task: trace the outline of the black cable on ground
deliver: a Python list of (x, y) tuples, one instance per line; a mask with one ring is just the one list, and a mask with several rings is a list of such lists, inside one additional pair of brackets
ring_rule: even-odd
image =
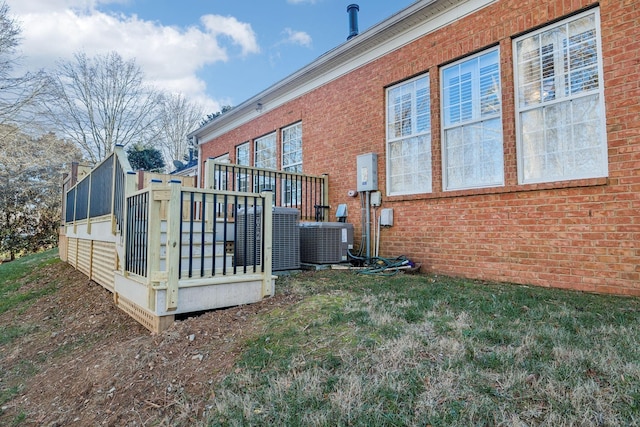
[(392, 276), (396, 274), (400, 271), (400, 267), (412, 265), (411, 261), (403, 255), (396, 258), (370, 257), (370, 258), (358, 256), (353, 254), (349, 251), (349, 256), (358, 264), (366, 267), (356, 271), (359, 274), (365, 274), (387, 276)]

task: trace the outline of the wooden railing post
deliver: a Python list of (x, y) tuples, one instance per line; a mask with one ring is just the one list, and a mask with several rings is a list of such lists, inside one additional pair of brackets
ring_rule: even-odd
[(166, 311), (172, 311), (177, 309), (178, 300), (179, 278), (179, 274), (181, 267), (180, 250), (182, 245), (180, 231), (180, 225), (182, 220), (181, 209), (181, 195), (182, 189), (180, 180), (172, 180), (169, 182), (170, 190), (170, 195), (167, 210), (167, 232), (166, 255), (167, 284), (166, 307)]
[(128, 159), (123, 145), (117, 144), (114, 148), (113, 153), (117, 158), (116, 162), (117, 161), (121, 164), (124, 170), (132, 170), (132, 168)]
[[(126, 243), (128, 238), (127, 234), (129, 217), (129, 210), (128, 206), (129, 202), (129, 198), (135, 191), (135, 172), (131, 171), (127, 171), (124, 180), (124, 190), (122, 205), (122, 224), (120, 224), (120, 237), (116, 244), (117, 261), (116, 265), (118, 270), (123, 276), (127, 276), (128, 273), (125, 267), (127, 254)], [(115, 233), (116, 229), (115, 225), (113, 225), (112, 231)]]
[(149, 194), (148, 230), (147, 251), (147, 273), (148, 283), (152, 286), (156, 285), (157, 275), (160, 269), (160, 253), (161, 231), (161, 220), (160, 213), (162, 200), (157, 200), (156, 192), (162, 184), (160, 180), (152, 180), (151, 184), (148, 190)]
[(265, 191), (260, 194), (263, 198), (263, 236), (264, 238), (263, 257), (262, 296), (264, 297), (272, 294), (272, 241), (273, 237), (272, 232), (272, 203), (273, 195), (271, 191)]
[(116, 165), (118, 162), (118, 158), (116, 154), (115, 153), (115, 148), (112, 154), (112, 167), (111, 188), (110, 212), (112, 228), (112, 232), (115, 236), (115, 201), (117, 196), (116, 187), (117, 187), (116, 183), (118, 168)]
[(204, 162), (204, 173), (203, 188), (206, 189), (213, 189), (213, 186), (215, 181), (213, 178), (213, 172), (214, 168), (212, 167), (212, 163), (207, 158)]
[(76, 234), (77, 232), (77, 200), (78, 188), (76, 184), (74, 192), (73, 205), (73, 233)]
[(127, 208), (127, 200), (131, 195), (137, 191), (137, 176), (136, 172), (132, 171), (127, 171), (125, 181), (125, 192), (124, 196), (125, 202), (123, 207), (124, 211), (125, 217), (123, 221), (123, 229), (126, 230), (127, 221), (126, 217), (128, 209)]
[(93, 173), (90, 173), (87, 179), (89, 180), (87, 195), (87, 208), (86, 214), (87, 226), (86, 230), (87, 234), (91, 235), (91, 198)]

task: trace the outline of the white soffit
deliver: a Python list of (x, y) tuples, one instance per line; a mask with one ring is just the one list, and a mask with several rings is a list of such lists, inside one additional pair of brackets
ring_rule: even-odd
[[(426, 0), (422, 2), (417, 2), (388, 19), (378, 24), (318, 58), (318, 59), (253, 97), (191, 134), (198, 137), (199, 143), (205, 143), (232, 130), (272, 109), (276, 108), (359, 68), (424, 36), (483, 8), (498, 0)], [(259, 101), (262, 105), (262, 109), (259, 113), (255, 107)]]

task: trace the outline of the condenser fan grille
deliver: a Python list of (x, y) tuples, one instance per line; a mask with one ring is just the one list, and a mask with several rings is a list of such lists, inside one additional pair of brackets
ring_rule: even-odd
[[(300, 269), (300, 250), (299, 211), (293, 208), (273, 207), (272, 212), (272, 270), (274, 271)], [(237, 242), (235, 252), (236, 265), (254, 265), (254, 256), (260, 264), (262, 246), (261, 241), (262, 219), (262, 209), (259, 205), (257, 208), (239, 209), (237, 216), (236, 224), (237, 230)], [(256, 242), (255, 250), (253, 242)]]

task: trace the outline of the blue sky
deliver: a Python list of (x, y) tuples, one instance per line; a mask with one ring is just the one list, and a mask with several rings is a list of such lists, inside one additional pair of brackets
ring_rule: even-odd
[(330, 0), (17, 0), (5, 0), (22, 27), (22, 51), (24, 68), (31, 70), (54, 67), (55, 61), (71, 59), (74, 52), (82, 51), (91, 56), (114, 50), (126, 58), (135, 58), (150, 82), (171, 92), (180, 93), (203, 105), (207, 112), (217, 111), (223, 105), (237, 105), (346, 41), (348, 30), (347, 6), (351, 3), (360, 4), (359, 27), (361, 32), (410, 5), (414, 0), (368, 0), (352, 1)]

